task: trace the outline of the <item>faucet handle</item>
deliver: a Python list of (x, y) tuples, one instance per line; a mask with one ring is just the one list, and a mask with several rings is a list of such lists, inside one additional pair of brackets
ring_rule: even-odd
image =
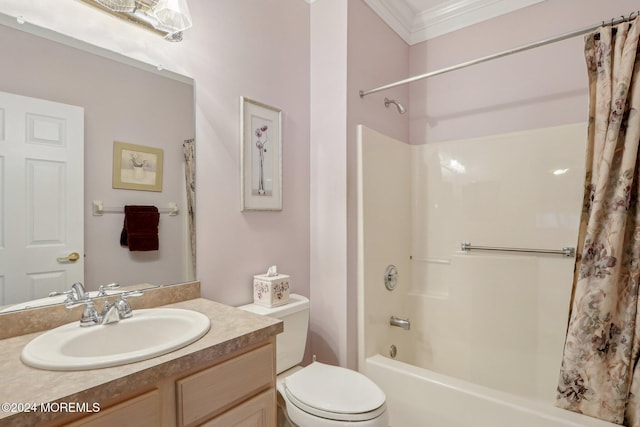
[(137, 290), (135, 291), (130, 291), (122, 293), (118, 299), (113, 303), (117, 308), (121, 319), (130, 318), (133, 314), (130, 304), (127, 300), (127, 297), (134, 296), (139, 296), (144, 295), (142, 291)]
[(133, 290), (135, 291), (131, 291), (123, 292), (120, 296), (121, 298), (125, 298), (131, 296), (139, 296), (143, 295), (143, 291), (137, 290)]
[(115, 289), (119, 287), (119, 283), (116, 282), (104, 285), (100, 285), (96, 297), (100, 297), (108, 295), (107, 294), (106, 290), (111, 289)]
[(80, 326), (84, 327), (96, 325), (101, 323), (101, 317), (94, 305), (93, 299), (89, 298), (83, 298), (83, 299), (66, 303), (66, 308), (71, 309), (79, 306), (84, 304), (86, 306), (82, 314), (80, 321)]
[(63, 302), (66, 304), (74, 301), (72, 296), (74, 292), (73, 290), (70, 290), (66, 291), (54, 291), (49, 293), (47, 297), (53, 297), (57, 296), (66, 295), (66, 299)]

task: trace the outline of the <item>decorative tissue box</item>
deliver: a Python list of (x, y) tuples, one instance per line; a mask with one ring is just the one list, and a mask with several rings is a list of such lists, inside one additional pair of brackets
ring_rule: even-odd
[(254, 303), (268, 307), (276, 307), (288, 303), (289, 299), (290, 279), (290, 275), (279, 274), (275, 276), (267, 276), (266, 274), (254, 275), (253, 287), (254, 291)]

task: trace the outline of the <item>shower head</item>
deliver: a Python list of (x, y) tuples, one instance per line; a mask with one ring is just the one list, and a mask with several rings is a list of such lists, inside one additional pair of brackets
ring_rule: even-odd
[(387, 98), (385, 98), (384, 103), (385, 107), (387, 107), (388, 108), (390, 104), (394, 104), (396, 107), (399, 113), (400, 114), (404, 114), (406, 111), (405, 106), (404, 108), (401, 104), (394, 100), (391, 100)]

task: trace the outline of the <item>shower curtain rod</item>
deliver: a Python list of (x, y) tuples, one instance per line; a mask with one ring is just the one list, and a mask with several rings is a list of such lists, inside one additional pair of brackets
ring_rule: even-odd
[(368, 90), (360, 90), (359, 94), (361, 98), (374, 93), (393, 88), (420, 80), (446, 73), (496, 59), (564, 40), (589, 33), (605, 25), (616, 25), (620, 23), (627, 22), (640, 15), (640, 11), (636, 12), (632, 12), (627, 18), (623, 16), (616, 20), (613, 19), (609, 22), (605, 22), (586, 28), (553, 37), (494, 54), (483, 57), (438, 70), (426, 73)]

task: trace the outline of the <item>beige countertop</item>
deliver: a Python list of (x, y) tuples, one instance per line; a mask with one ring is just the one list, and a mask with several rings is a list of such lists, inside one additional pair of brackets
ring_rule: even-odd
[[(50, 402), (74, 402), (91, 404), (109, 398), (113, 398), (128, 392), (133, 383), (137, 388), (154, 384), (166, 377), (188, 370), (191, 366), (213, 360), (240, 349), (266, 340), (283, 331), (283, 326), (280, 320), (261, 316), (201, 298), (170, 304), (164, 306), (195, 310), (208, 316), (211, 320), (211, 327), (208, 333), (199, 340), (187, 346), (167, 354), (150, 359), (121, 366), (83, 371), (49, 371), (29, 367), (20, 360), (21, 351), (28, 342), (44, 332), (33, 333), (0, 340), (0, 403), (28, 404)], [(7, 412), (0, 408), (0, 426), (9, 425), (30, 425), (39, 413), (30, 414)]]

